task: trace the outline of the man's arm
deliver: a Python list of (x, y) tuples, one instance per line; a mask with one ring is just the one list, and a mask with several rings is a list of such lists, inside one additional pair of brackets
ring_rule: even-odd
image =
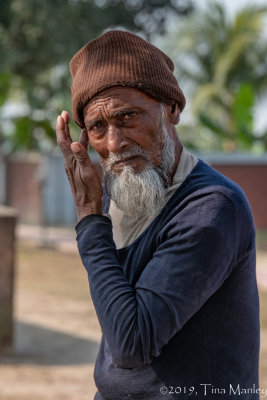
[(154, 357), (159, 356), (163, 347), (220, 287), (231, 272), (236, 259), (236, 219), (234, 206), (230, 200), (220, 193), (212, 193), (202, 194), (198, 192), (181, 213), (170, 221), (157, 238), (158, 244), (152, 258), (145, 267), (134, 287), (130, 285), (124, 274), (112, 236), (112, 226), (109, 220), (102, 216), (88, 216), (77, 225), (77, 237), (80, 254), (88, 273), (91, 293), (103, 334), (107, 341), (115, 365), (122, 368), (132, 368), (151, 363)]

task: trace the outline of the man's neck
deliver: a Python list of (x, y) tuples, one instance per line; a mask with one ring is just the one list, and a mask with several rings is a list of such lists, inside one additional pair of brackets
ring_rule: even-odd
[(175, 151), (175, 161), (172, 172), (171, 173), (170, 181), (170, 185), (172, 185), (173, 179), (174, 176), (178, 166), (181, 156), (183, 148), (183, 146), (179, 139), (178, 138), (176, 134), (174, 139)]

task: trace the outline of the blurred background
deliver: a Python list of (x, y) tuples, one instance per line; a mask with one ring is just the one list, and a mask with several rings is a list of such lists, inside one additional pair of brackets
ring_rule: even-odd
[[(71, 57), (88, 41), (110, 28), (128, 29), (151, 41), (169, 55), (175, 63), (175, 74), (187, 100), (187, 106), (181, 116), (178, 133), (184, 145), (198, 156), (242, 186), (251, 204), (257, 231), (257, 270), (261, 307), (261, 339), (260, 386), (267, 389), (267, 273), (267, 11), (266, 0), (254, 0), (253, 5), (247, 0), (201, 0), (36, 0), (0, 0), (0, 331), (0, 400), (41, 400), (60, 399), (91, 400), (95, 391), (93, 379), (93, 368), (101, 334), (90, 297), (86, 275), (77, 253), (74, 228), (76, 216), (71, 194), (55, 139), (55, 120), (62, 110), (71, 110), (70, 77), (68, 66)], [(77, 139), (80, 131), (71, 123), (72, 137)], [(91, 158), (96, 161), (96, 156), (92, 151)]]

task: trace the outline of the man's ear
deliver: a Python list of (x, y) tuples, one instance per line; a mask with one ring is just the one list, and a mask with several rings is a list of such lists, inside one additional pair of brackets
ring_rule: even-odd
[(166, 110), (169, 120), (173, 125), (177, 125), (179, 123), (180, 119), (180, 111), (179, 107), (177, 103), (173, 103), (172, 105), (168, 105), (166, 108)]

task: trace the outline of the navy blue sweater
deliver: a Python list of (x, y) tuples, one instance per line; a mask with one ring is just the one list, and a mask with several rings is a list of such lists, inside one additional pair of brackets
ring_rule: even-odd
[(88, 272), (91, 294), (103, 334), (95, 369), (95, 379), (98, 390), (95, 400), (134, 400), (183, 399), (212, 400), (233, 398), (245, 400), (258, 398), (258, 365), (259, 343), (258, 295), (255, 271), (255, 232), (250, 209), (244, 194), (238, 186), (199, 160), (191, 173), (146, 230), (130, 245), (117, 251), (113, 241), (111, 221), (103, 215), (90, 215), (81, 220), (76, 228), (79, 251), (84, 265)]

